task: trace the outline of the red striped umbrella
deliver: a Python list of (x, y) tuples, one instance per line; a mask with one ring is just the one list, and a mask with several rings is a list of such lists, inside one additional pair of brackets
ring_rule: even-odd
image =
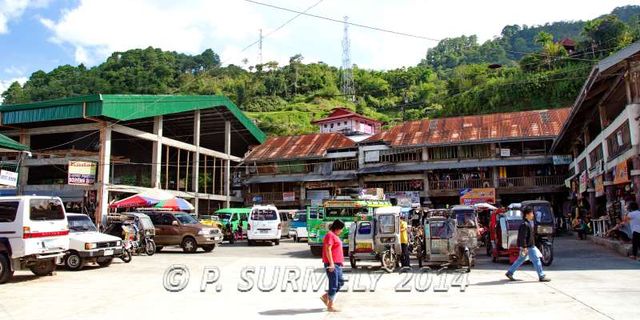
[(195, 209), (193, 205), (187, 201), (181, 198), (176, 197), (174, 198), (160, 201), (154, 205), (155, 208), (159, 208), (168, 209), (175, 211), (191, 211)]

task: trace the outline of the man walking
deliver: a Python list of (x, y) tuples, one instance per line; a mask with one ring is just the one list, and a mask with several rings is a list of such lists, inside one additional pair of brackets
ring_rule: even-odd
[(632, 236), (632, 254), (630, 258), (637, 259), (638, 250), (640, 247), (640, 212), (639, 207), (637, 203), (632, 201), (628, 205), (628, 213), (625, 218), (625, 222), (629, 224), (631, 230)]
[(544, 274), (541, 263), (539, 251), (535, 246), (534, 213), (530, 207), (525, 207), (523, 211), (524, 220), (519, 229), (517, 242), (520, 249), (520, 254), (518, 258), (509, 269), (505, 275), (509, 280), (513, 281), (517, 280), (513, 276), (516, 270), (525, 262), (527, 258), (533, 263), (539, 278), (539, 282), (548, 282), (551, 280)]

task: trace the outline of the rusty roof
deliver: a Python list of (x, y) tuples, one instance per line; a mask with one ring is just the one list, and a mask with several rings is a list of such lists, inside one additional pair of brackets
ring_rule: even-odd
[(457, 144), (480, 142), (543, 138), (552, 138), (558, 135), (569, 114), (570, 108), (528, 111), (444, 118), (428, 119), (406, 122), (379, 133), (369, 138), (364, 143), (382, 141), (394, 146), (438, 145)]
[(339, 133), (318, 133), (304, 135), (290, 136), (270, 137), (262, 144), (254, 148), (245, 159), (245, 161), (264, 161), (287, 160), (318, 158), (322, 157), (326, 154), (327, 150), (352, 147), (356, 144), (352, 140)]

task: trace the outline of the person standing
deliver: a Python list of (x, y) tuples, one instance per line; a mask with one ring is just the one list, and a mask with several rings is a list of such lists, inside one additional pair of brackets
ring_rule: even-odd
[(410, 267), (410, 259), (408, 247), (409, 241), (408, 231), (408, 227), (406, 217), (402, 216), (400, 223), (400, 240), (402, 257), (401, 261), (402, 267)]
[(535, 246), (534, 219), (534, 213), (530, 207), (525, 207), (523, 211), (524, 222), (519, 226), (517, 242), (520, 252), (518, 259), (514, 262), (505, 275), (509, 280), (513, 281), (517, 280), (513, 276), (517, 269), (525, 262), (527, 258), (533, 263), (539, 278), (539, 282), (550, 282), (549, 278), (545, 276), (540, 259), (540, 255), (538, 250)]
[(334, 307), (335, 298), (337, 293), (344, 284), (344, 281), (342, 271), (344, 260), (342, 242), (339, 236), (346, 225), (339, 219), (337, 219), (331, 224), (329, 232), (324, 236), (323, 240), (322, 259), (328, 279), (328, 292), (321, 296), (321, 299), (327, 307), (327, 311), (332, 312), (340, 311)]
[(629, 258), (637, 259), (638, 250), (640, 247), (640, 212), (639, 207), (637, 203), (632, 201), (627, 205), (628, 213), (625, 218), (625, 222), (629, 224), (631, 230), (632, 236), (632, 254)]

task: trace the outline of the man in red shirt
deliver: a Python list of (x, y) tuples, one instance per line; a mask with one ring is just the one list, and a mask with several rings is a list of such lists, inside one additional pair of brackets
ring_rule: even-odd
[(322, 260), (328, 277), (328, 291), (320, 298), (326, 304), (328, 312), (337, 312), (338, 310), (334, 308), (334, 302), (336, 294), (344, 284), (342, 269), (344, 261), (342, 242), (339, 236), (346, 225), (339, 219), (334, 221), (330, 227), (330, 231), (326, 234), (323, 240)]

